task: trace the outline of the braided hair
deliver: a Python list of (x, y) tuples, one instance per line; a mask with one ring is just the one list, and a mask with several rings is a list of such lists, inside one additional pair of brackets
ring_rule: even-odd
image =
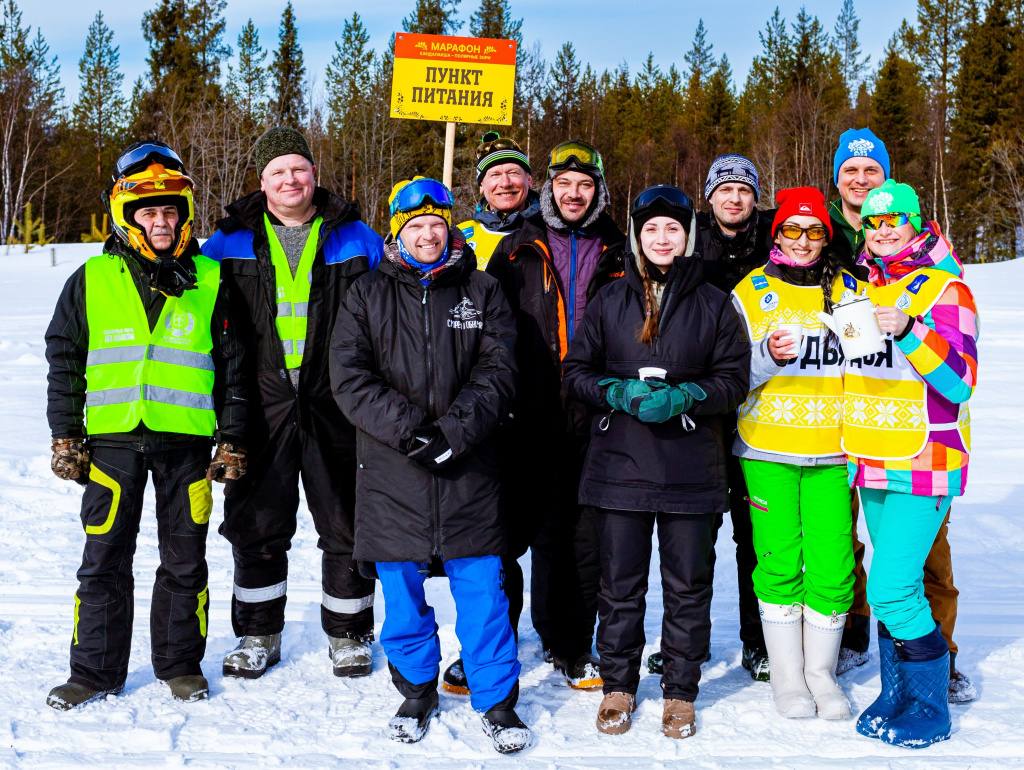
[(639, 334), (638, 341), (649, 346), (653, 345), (658, 334), (659, 304), (656, 298), (653, 285), (654, 281), (650, 276), (647, 259), (641, 255), (638, 261), (642, 280), (645, 292), (645, 320)]

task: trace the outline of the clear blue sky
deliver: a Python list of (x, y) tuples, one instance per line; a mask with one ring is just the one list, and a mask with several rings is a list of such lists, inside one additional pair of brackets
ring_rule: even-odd
[[(760, 50), (758, 35), (777, 4), (789, 23), (804, 4), (831, 32), (843, 0), (767, 0), (716, 0), (696, 2), (689, 0), (592, 0), (586, 1), (512, 0), (513, 14), (523, 17), (524, 44), (541, 41), (543, 56), (550, 62), (563, 42), (572, 41), (580, 58), (600, 71), (626, 61), (634, 71), (652, 51), (657, 63), (666, 70), (672, 63), (684, 70), (683, 56), (690, 47), (698, 18), (703, 18), (716, 57), (728, 53), (738, 87), (742, 87), (752, 59)], [(54, 54), (58, 56), (69, 102), (78, 92), (78, 62), (82, 55), (87, 29), (97, 10), (102, 10), (121, 50), (121, 61), (127, 93), (134, 79), (146, 71), (147, 47), (139, 27), (143, 12), (157, 3), (153, 0), (18, 0), (25, 22), (41, 29)], [(308, 72), (315, 73), (320, 84), (346, 19), (358, 11), (371, 36), (371, 45), (380, 51), (414, 4), (414, 0), (293, 0)], [(916, 0), (856, 0), (862, 47), (876, 65), (887, 42), (904, 17), (916, 24)], [(276, 48), (277, 31), (285, 0), (229, 0), (226, 12), (228, 42), (234, 47), (240, 29), (250, 16), (258, 28), (264, 48)], [(463, 0), (459, 10), (468, 35), (468, 21), (480, 0)]]

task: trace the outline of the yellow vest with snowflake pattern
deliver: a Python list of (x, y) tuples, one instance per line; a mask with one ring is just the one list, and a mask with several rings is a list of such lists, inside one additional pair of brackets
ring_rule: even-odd
[[(958, 429), (966, 449), (970, 450), (970, 415), (966, 402), (960, 406), (957, 424), (929, 424), (926, 382), (892, 340), (888, 338), (885, 352), (849, 361), (846, 368), (843, 419), (843, 451), (854, 457), (877, 460), (907, 460), (920, 454), (927, 444), (930, 431)], [(867, 293), (876, 306), (895, 306), (913, 317), (923, 316), (933, 307), (950, 284), (962, 281), (942, 270), (921, 269), (885, 286), (868, 286)]]
[[(740, 300), (751, 341), (758, 344), (783, 324), (802, 324), (804, 332), (799, 355), (769, 380), (751, 392), (738, 411), (739, 435), (746, 444), (760, 451), (803, 457), (825, 457), (842, 453), (843, 357), (836, 338), (828, 346), (828, 331), (817, 315), (823, 308), (822, 289), (818, 286), (796, 286), (770, 275), (760, 268), (743, 279), (733, 293)], [(833, 297), (836, 301), (847, 291), (858, 292), (858, 281), (845, 271), (839, 275), (833, 285)]]

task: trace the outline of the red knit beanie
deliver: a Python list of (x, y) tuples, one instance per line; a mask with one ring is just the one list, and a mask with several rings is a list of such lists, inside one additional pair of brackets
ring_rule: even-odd
[(780, 226), (791, 216), (816, 216), (827, 229), (831, 240), (833, 235), (831, 219), (827, 209), (824, 197), (819, 189), (811, 187), (780, 189), (775, 196), (779, 207), (773, 221), (772, 230), (773, 237)]

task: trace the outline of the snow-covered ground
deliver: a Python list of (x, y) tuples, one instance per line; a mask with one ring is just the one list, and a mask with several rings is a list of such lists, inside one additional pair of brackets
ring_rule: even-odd
[[(233, 567), (229, 547), (212, 526), (209, 541), (211, 611), (206, 669), (212, 698), (190, 706), (174, 702), (165, 685), (154, 678), (149, 659), (148, 594), (157, 563), (152, 493), (148, 492), (136, 560), (137, 606), (131, 669), (123, 695), (60, 714), (44, 704), (48, 689), (66, 680), (76, 574), (84, 538), (78, 513), (81, 487), (55, 478), (49, 470), (49, 434), (45, 419), (44, 331), (63, 282), (96, 248), (95, 244), (58, 247), (56, 267), (50, 267), (50, 250), (0, 257), (0, 767), (280, 767), (466, 768), (488, 766), (599, 768), (725, 767), (847, 765), (861, 767), (1024, 767), (1024, 386), (1024, 261), (968, 267), (967, 275), (981, 312), (980, 383), (972, 403), (975, 448), (967, 497), (954, 504), (950, 535), (961, 602), (956, 635), (960, 648), (959, 664), (981, 691), (976, 703), (953, 707), (953, 739), (916, 753), (857, 736), (852, 722), (786, 721), (774, 711), (768, 683), (753, 683), (740, 665), (734, 555), (728, 524), (721, 533), (713, 614), (712, 660), (704, 667), (695, 738), (677, 742), (659, 735), (661, 704), (657, 676), (643, 676), (636, 724), (625, 737), (601, 736), (593, 725), (600, 694), (571, 691), (538, 657), (539, 643), (525, 611), (520, 633), (523, 674), (519, 713), (534, 730), (534, 747), (514, 759), (497, 756), (466, 699), (441, 694), (442, 716), (422, 743), (405, 747), (383, 738), (382, 730), (398, 703), (379, 644), (372, 676), (355, 681), (333, 678), (319, 618), (319, 555), (311, 520), (303, 511), (293, 548), (282, 662), (259, 681), (227, 680), (220, 673), (222, 655), (236, 644), (228, 620)], [(453, 606), (444, 580), (430, 580), (427, 593), (437, 610), (445, 665), (457, 656)], [(878, 692), (877, 658), (840, 679), (858, 713)], [(661, 598), (654, 564), (647, 627), (649, 653), (659, 639)], [(216, 493), (215, 525), (221, 517), (220, 492)], [(377, 595), (378, 623), (387, 608)]]

